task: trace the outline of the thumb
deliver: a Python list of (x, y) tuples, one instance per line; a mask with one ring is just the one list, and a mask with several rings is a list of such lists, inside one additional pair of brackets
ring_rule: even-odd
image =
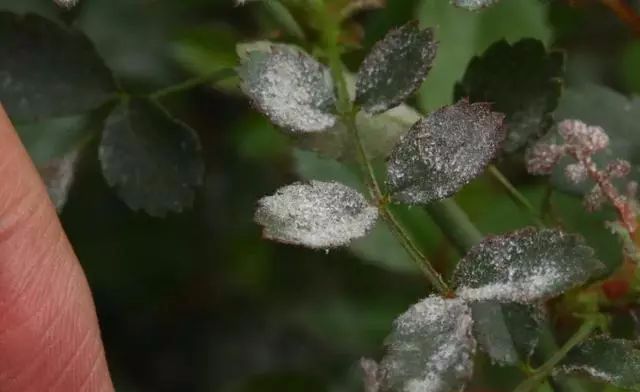
[(0, 104), (0, 392), (67, 392), (84, 391), (109, 392), (114, 390), (109, 377), (94, 306), (86, 279), (74, 253), (63, 231), (45, 188), (35, 168)]

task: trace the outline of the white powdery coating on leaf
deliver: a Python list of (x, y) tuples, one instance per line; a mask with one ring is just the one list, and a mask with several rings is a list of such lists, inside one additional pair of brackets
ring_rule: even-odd
[(79, 154), (79, 150), (73, 150), (61, 158), (53, 160), (45, 165), (38, 168), (40, 174), (47, 188), (49, 196), (57, 211), (61, 212), (66, 202), (68, 194), (75, 176), (75, 169)]
[(460, 297), (470, 301), (491, 300), (505, 302), (528, 303), (552, 297), (583, 283), (602, 268), (601, 263), (594, 258), (592, 249), (585, 245), (583, 240), (577, 236), (550, 229), (538, 230), (527, 228), (504, 235), (488, 238), (472, 248), (466, 256), (459, 262), (454, 274), (454, 281), (457, 287), (457, 293)]
[(255, 221), (264, 227), (263, 235), (267, 238), (286, 243), (297, 244), (319, 249), (331, 248), (346, 245), (352, 240), (363, 236), (372, 228), (378, 218), (378, 210), (367, 202), (360, 193), (344, 185), (333, 182), (312, 181), (308, 183), (297, 183), (281, 188), (272, 196), (265, 197), (260, 200), (255, 216)]
[(596, 379), (610, 383), (614, 381), (611, 375), (605, 372), (599, 370), (591, 366), (581, 365), (569, 366), (565, 365), (560, 367), (554, 371), (554, 375), (559, 373), (572, 374), (584, 374)]
[(638, 350), (636, 341), (612, 338), (604, 335), (600, 335), (586, 340), (571, 350), (556, 371), (560, 373), (575, 375), (582, 375), (611, 384), (620, 388), (634, 390), (640, 390), (640, 350)]
[(374, 114), (380, 113), (400, 104), (418, 89), (428, 74), (437, 51), (438, 46), (431, 29), (420, 29), (418, 22), (411, 22), (388, 33), (385, 38), (377, 43), (362, 63), (357, 75), (356, 88), (356, 102), (362, 105), (366, 112)]
[(295, 48), (284, 45), (272, 45), (269, 51), (252, 51), (247, 54), (247, 58), (243, 59), (239, 74), (242, 80), (241, 89), (250, 97), (257, 108), (268, 116), (273, 123), (292, 132), (316, 132), (325, 130), (333, 126), (336, 122), (336, 117), (332, 112), (335, 106), (335, 98), (332, 79), (328, 69), (305, 53)]
[(489, 284), (476, 288), (462, 287), (456, 293), (461, 297), (469, 300), (478, 301), (486, 300), (511, 301), (516, 294), (521, 298), (519, 302), (530, 302), (534, 298), (540, 297), (541, 293), (545, 293), (553, 290), (555, 283), (559, 277), (557, 271), (551, 270), (546, 271), (541, 269), (535, 273), (531, 273), (518, 279), (514, 279), (503, 283), (495, 283)]
[(58, 6), (66, 8), (71, 8), (75, 6), (79, 1), (80, 0), (54, 0), (54, 1)]
[(470, 308), (461, 299), (446, 299), (435, 296), (431, 296), (413, 306), (395, 321), (393, 330), (386, 342), (387, 351), (379, 366), (379, 375), (382, 391), (425, 392), (445, 392), (461, 389), (464, 384), (472, 375), (476, 343), (472, 335), (472, 320)]
[(473, 11), (488, 7), (498, 2), (498, 0), (452, 0), (451, 3), (456, 6), (462, 8), (468, 9)]
[(427, 203), (450, 196), (483, 172), (486, 166), (496, 154), (505, 138), (505, 133), (502, 127), (504, 115), (490, 111), (490, 105), (483, 103), (469, 104), (468, 100), (462, 100), (455, 104), (439, 109), (413, 126), (407, 134), (403, 136), (392, 152), (388, 165), (388, 180), (394, 201), (412, 204)]

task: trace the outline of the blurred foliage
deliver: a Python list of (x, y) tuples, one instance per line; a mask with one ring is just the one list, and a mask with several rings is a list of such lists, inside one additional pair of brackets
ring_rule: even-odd
[[(333, 251), (328, 254), (263, 241), (252, 217), (256, 199), (299, 177), (355, 179), (346, 167), (296, 148), (241, 97), (234, 78), (167, 98), (163, 103), (176, 117), (200, 133), (207, 174), (192, 211), (159, 219), (131, 211), (108, 188), (100, 172), (96, 140), (76, 131), (87, 118), (63, 118), (18, 128), (35, 161), (46, 161), (80, 139), (87, 144), (62, 220), (89, 278), (96, 300), (109, 362), (118, 390), (127, 392), (250, 391), (357, 391), (361, 388), (355, 363), (362, 356), (376, 356), (393, 319), (426, 293), (427, 285), (383, 226), (348, 250)], [(426, 111), (452, 102), (454, 84), (462, 78), (469, 60), (501, 38), (511, 43), (528, 36), (567, 52), (566, 83), (570, 88), (592, 83), (604, 85), (622, 94), (640, 93), (640, 42), (608, 9), (596, 4), (569, 5), (564, 1), (504, 0), (494, 7), (479, 13), (454, 8), (445, 0), (388, 0), (386, 8), (359, 13), (345, 24), (348, 64), (353, 72), (370, 47), (392, 27), (417, 17), (424, 26), (434, 26), (441, 46), (434, 67), (413, 104)], [(77, 8), (65, 14), (48, 0), (0, 0), (0, 10), (37, 13), (78, 27), (88, 35), (121, 84), (130, 92), (147, 92), (236, 64), (235, 43), (263, 39), (303, 42), (283, 26), (275, 13), (258, 3), (236, 8), (230, 0), (83, 0)], [(499, 161), (499, 166), (530, 199), (564, 227), (583, 234), (612, 271), (622, 262), (618, 242), (601, 224), (611, 213), (585, 214), (577, 197), (553, 192), (549, 197), (546, 185), (526, 175), (520, 158)], [(483, 233), (499, 233), (533, 223), (491, 178), (483, 177), (468, 186), (456, 197)], [(439, 270), (449, 274), (458, 256), (421, 208), (406, 208), (398, 212)], [(475, 368), (481, 376), (469, 387), (473, 390), (507, 390), (513, 386), (513, 368), (498, 368), (482, 357)], [(293, 10), (308, 36), (314, 38), (303, 13)], [(633, 337), (633, 321), (624, 326)]]

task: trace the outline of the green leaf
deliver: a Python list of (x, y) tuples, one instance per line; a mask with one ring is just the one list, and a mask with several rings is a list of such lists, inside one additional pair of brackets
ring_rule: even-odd
[(505, 113), (508, 136), (504, 146), (505, 151), (512, 152), (523, 147), (530, 141), (544, 134), (552, 123), (551, 112), (556, 108), (561, 92), (561, 78), (563, 73), (564, 55), (558, 51), (547, 52), (542, 42), (534, 39), (523, 39), (512, 45), (503, 40), (496, 42), (481, 55), (472, 59), (462, 80), (455, 85), (455, 99), (467, 97), (473, 102), (491, 102), (495, 110)]
[[(625, 179), (640, 182), (640, 155), (636, 153), (640, 148), (640, 102), (640, 97), (636, 96), (629, 98), (606, 87), (593, 84), (587, 84), (582, 86), (569, 88), (564, 92), (554, 116), (555, 120), (560, 121), (567, 119), (578, 119), (589, 125), (601, 126), (609, 137), (609, 147), (593, 156), (595, 161), (602, 169), (608, 163), (616, 159), (623, 159), (628, 161), (632, 164), (631, 172)], [(594, 182), (586, 181), (579, 184), (574, 184), (565, 177), (565, 169), (568, 164), (575, 163), (570, 159), (564, 159), (555, 167), (552, 177), (553, 184), (560, 189), (571, 193), (584, 194), (592, 188)], [(558, 140), (559, 136), (555, 130), (548, 135), (548, 138)]]
[(385, 341), (386, 351), (378, 366), (377, 373), (380, 392), (403, 391), (417, 391), (446, 392), (460, 390), (473, 374), (473, 359), (475, 352), (476, 343), (472, 335), (472, 321), (470, 308), (461, 299), (446, 299), (435, 296), (431, 296), (416, 304), (395, 320), (392, 332)]
[(335, 126), (336, 117), (333, 113), (335, 106), (335, 98), (332, 79), (329, 70), (306, 53), (292, 46), (272, 44), (268, 50), (250, 50), (242, 60), (238, 72), (242, 81), (241, 86), (243, 91), (252, 101), (255, 107), (269, 118), (276, 125), (293, 133), (319, 132)]
[(452, 4), (458, 7), (473, 11), (476, 11), (496, 4), (500, 0), (452, 0)]
[(362, 106), (364, 110), (370, 113), (380, 113), (400, 104), (418, 89), (428, 74), (437, 51), (437, 43), (434, 38), (432, 29), (420, 29), (418, 22), (414, 21), (388, 33), (385, 38), (376, 44), (363, 62), (357, 74), (356, 89), (356, 103)]
[(204, 172), (204, 165), (198, 136), (191, 128), (173, 118), (155, 102), (141, 99), (130, 99), (119, 105), (107, 119), (99, 149), (99, 153), (103, 174), (108, 184), (116, 189), (118, 194), (133, 211), (142, 209), (152, 216), (163, 216), (170, 212), (181, 212), (184, 208), (192, 205), (195, 192), (194, 188), (202, 184)]
[(490, 301), (482, 301), (469, 304), (472, 310), (474, 322), (473, 328), (475, 337), (480, 347), (495, 361), (500, 364), (515, 365), (528, 360), (537, 346), (540, 335), (541, 327), (545, 317), (543, 311), (539, 306), (514, 303), (508, 303), (502, 304)]
[(640, 351), (637, 347), (637, 343), (622, 339), (613, 339), (605, 336), (601, 336), (587, 340), (570, 351), (557, 370), (560, 373), (584, 376), (628, 390), (640, 390)]
[(585, 282), (596, 274), (602, 271), (603, 266), (594, 256), (594, 251), (586, 245), (581, 237), (564, 233), (554, 229), (540, 229), (526, 228), (506, 234), (487, 238), (472, 248), (456, 267), (453, 278), (457, 294), (462, 298), (472, 301), (491, 300), (501, 302), (529, 303), (554, 297)]
[(312, 181), (308, 183), (297, 183), (283, 187), (273, 195), (262, 198), (258, 203), (258, 208), (255, 214), (255, 221), (264, 227), (263, 234), (266, 238), (285, 243), (306, 246), (315, 249), (327, 249), (347, 245), (354, 239), (364, 236), (374, 225), (378, 216), (378, 211), (376, 207), (370, 205), (360, 193), (340, 183)]
[[(386, 159), (402, 135), (406, 134), (413, 124), (421, 118), (419, 113), (407, 105), (402, 104), (381, 114), (371, 115), (361, 111), (356, 116), (356, 124), (360, 132), (361, 140), (370, 159)], [(300, 148), (317, 152), (324, 156), (334, 158), (347, 163), (357, 163), (358, 153), (343, 122), (339, 121), (333, 128), (321, 133), (309, 133), (297, 136), (295, 140), (296, 144)]]
[(6, 12), (0, 12), (0, 92), (0, 99), (12, 120), (27, 122), (49, 117), (59, 117), (83, 113), (100, 106), (115, 96), (116, 86), (111, 74), (87, 38), (80, 32), (68, 29), (39, 16), (33, 15), (20, 16)]
[(418, 92), (419, 109), (430, 111), (452, 103), (454, 84), (461, 79), (471, 58), (481, 53), (498, 40), (505, 39), (511, 43), (526, 37), (535, 38), (549, 44), (553, 36), (548, 15), (548, 2), (524, 0), (509, 0), (500, 2), (480, 12), (474, 12), (451, 6), (450, 1), (421, 1), (416, 13), (423, 25), (437, 27), (437, 36), (440, 44), (437, 57), (428, 78)]
[(489, 105), (482, 103), (470, 104), (464, 99), (457, 103), (434, 112), (424, 119), (416, 123), (407, 134), (403, 136), (393, 150), (388, 165), (388, 182), (394, 201), (411, 204), (427, 203), (445, 198), (453, 194), (476, 177), (481, 174), (497, 152), (504, 138), (502, 126), (503, 115), (491, 111)]

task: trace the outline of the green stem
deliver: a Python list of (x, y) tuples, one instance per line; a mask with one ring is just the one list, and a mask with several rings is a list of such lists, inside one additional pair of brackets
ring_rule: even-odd
[(444, 200), (433, 202), (425, 207), (432, 219), (451, 243), (458, 251), (462, 255), (466, 254), (469, 249), (483, 239), (483, 235), (473, 224), (464, 210), (452, 199), (444, 199)]
[(394, 215), (385, 198), (368, 155), (364, 146), (355, 120), (357, 111), (349, 96), (343, 63), (340, 57), (340, 49), (338, 45), (339, 27), (321, 8), (319, 15), (323, 24), (323, 37), (330, 68), (337, 87), (337, 109), (356, 147), (361, 169), (371, 197), (379, 206), (380, 215), (385, 220), (404, 248), (425, 275), (433, 287), (443, 295), (447, 296), (451, 294), (451, 291), (440, 275), (435, 269)]
[(427, 258), (418, 247), (404, 228), (391, 211), (388, 205), (382, 205), (380, 208), (381, 214), (393, 232), (399, 240), (405, 249), (410, 255), (427, 278), (432, 286), (441, 294), (447, 297), (452, 296), (452, 291), (445, 282), (440, 274), (434, 268)]
[(158, 100), (174, 94), (183, 92), (202, 85), (223, 80), (236, 75), (236, 72), (230, 68), (224, 68), (215, 71), (209, 74), (198, 77), (195, 77), (182, 82), (159, 90), (149, 94), (149, 98), (156, 100)]
[(587, 338), (596, 327), (597, 323), (593, 320), (589, 320), (580, 326), (580, 327), (572, 337), (559, 349), (541, 366), (535, 370), (531, 377), (525, 380), (515, 388), (514, 392), (529, 392), (533, 390), (548, 377), (549, 377), (555, 366), (561, 362), (570, 350)]
[(543, 221), (532, 204), (521, 192), (517, 190), (509, 180), (500, 172), (498, 168), (491, 164), (488, 169), (490, 173), (507, 192), (516, 205), (517, 205), (527, 212), (528, 212), (535, 224), (543, 228), (545, 225)]

